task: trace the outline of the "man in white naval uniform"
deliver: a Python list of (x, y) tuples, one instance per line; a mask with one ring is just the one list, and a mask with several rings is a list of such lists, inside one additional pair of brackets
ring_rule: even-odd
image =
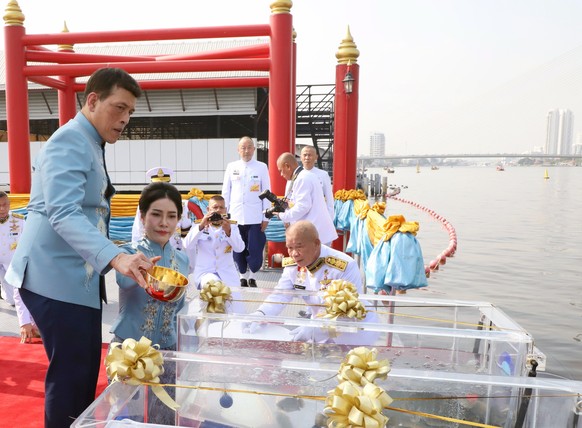
[(240, 160), (229, 163), (225, 171), (222, 190), (222, 195), (225, 200), (227, 210), (237, 222), (239, 231), (245, 245), (242, 251), (235, 251), (234, 258), (239, 273), (241, 286), (257, 287), (256, 275), (263, 263), (263, 253), (266, 242), (265, 231), (268, 225), (268, 220), (264, 215), (264, 211), (271, 206), (267, 199), (261, 200), (258, 196), (265, 190), (270, 189), (270, 180), (267, 165), (254, 159), (255, 147), (253, 141), (250, 137), (245, 136), (240, 139), (238, 145), (238, 152), (240, 156)]
[[(182, 243), (182, 235), (186, 233), (190, 228), (192, 224), (187, 200), (183, 200), (183, 209), (182, 216), (175, 231), (169, 241), (174, 248), (180, 250), (183, 248)], [(152, 182), (171, 182), (174, 173), (172, 169), (164, 167), (154, 167), (146, 172), (146, 177)], [(144, 237), (144, 228), (143, 223), (141, 220), (141, 213), (138, 205), (136, 212), (133, 225), (132, 226), (132, 242), (138, 242)]]
[(321, 183), (327, 208), (333, 222), (335, 216), (334, 207), (334, 197), (330, 177), (327, 171), (320, 169), (314, 165), (319, 157), (314, 146), (305, 146), (301, 151), (301, 161), (304, 169), (313, 173), (318, 177)]
[(282, 177), (291, 182), (291, 186), (285, 196), (289, 203), (290, 208), (281, 213), (275, 213), (285, 224), (292, 224), (302, 220), (307, 220), (314, 224), (317, 229), (321, 241), (327, 245), (334, 241), (338, 237), (333, 221), (330, 217), (327, 209), (321, 184), (317, 176), (303, 169), (298, 163), (295, 157), (292, 153), (287, 152), (280, 155), (277, 161), (277, 167)]
[[(236, 226), (236, 221), (225, 218), (226, 211), (224, 198), (218, 194), (210, 197), (207, 214), (201, 219), (196, 221), (183, 241), (184, 249), (189, 259), (195, 260), (193, 276), (196, 287), (201, 290), (207, 282), (214, 281), (220, 281), (231, 288), (240, 286), (238, 271), (233, 258), (233, 251), (243, 252), (245, 245)], [(235, 302), (227, 307), (228, 312), (240, 313), (244, 311), (241, 303)], [(210, 218), (216, 213), (223, 216), (222, 220), (214, 221)], [(232, 293), (233, 300), (240, 300), (240, 296), (236, 293)]]
[(0, 282), (2, 289), (2, 298), (8, 303), (16, 308), (17, 315), (20, 329), (21, 343), (25, 343), (30, 342), (33, 337), (40, 337), (38, 329), (25, 305), (22, 301), (20, 297), (19, 289), (11, 286), (5, 279), (5, 274), (11, 261), (19, 239), (25, 227), (25, 219), (23, 215), (10, 211), (10, 201), (6, 192), (0, 191)]
[(4, 280), (5, 274), (11, 261), (24, 225), (24, 216), (10, 212), (10, 200), (5, 192), (0, 192), (0, 274), (1, 296), (11, 306), (15, 305), (14, 296), (14, 288)]
[[(360, 295), (362, 291), (362, 276), (358, 266), (354, 259), (339, 251), (321, 244), (318, 236), (318, 232), (314, 225), (308, 221), (299, 221), (288, 228), (286, 232), (286, 244), (290, 257), (284, 259), (282, 276), (274, 288), (274, 292), (266, 298), (263, 304), (251, 315), (262, 316), (277, 316), (285, 307), (283, 303), (290, 302), (294, 296), (287, 294), (277, 294), (277, 290), (295, 290), (318, 291), (324, 290), (334, 280), (342, 280), (352, 283)], [(290, 332), (293, 341), (313, 341), (322, 343), (329, 342), (358, 345), (371, 344), (378, 338), (378, 334), (374, 332), (344, 333), (332, 339), (327, 331), (318, 328), (306, 327), (300, 327)], [(310, 309), (312, 318), (316, 318), (318, 313), (324, 310), (322, 296), (303, 296), (303, 298)], [(250, 333), (254, 333), (260, 329), (261, 324), (256, 322), (243, 327)], [(360, 322), (379, 322), (376, 314), (368, 311), (367, 317)], [(362, 301), (363, 306), (368, 304)]]

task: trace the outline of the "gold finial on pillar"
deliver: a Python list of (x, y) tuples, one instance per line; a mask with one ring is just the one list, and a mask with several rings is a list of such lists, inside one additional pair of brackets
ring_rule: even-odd
[[(74, 46), (70, 44), (61, 44), (59, 45), (58, 46), (58, 50), (61, 51), (68, 51), (73, 52), (74, 50)], [(66, 21), (64, 21), (64, 26), (62, 31), (60, 32), (65, 33), (69, 33), (69, 30), (67, 26)]]
[(23, 26), (25, 17), (16, 0), (11, 0), (8, 4), (5, 9), (5, 13), (3, 17), (6, 26)]
[(277, 0), (270, 3), (271, 13), (273, 14), (286, 13), (290, 13), (291, 8), (293, 4), (291, 0)]
[(349, 25), (347, 28), (347, 33), (345, 37), (340, 44), (336, 56), (338, 63), (342, 64), (353, 63), (357, 63), (357, 58), (359, 57), (360, 53), (356, 45), (350, 32)]

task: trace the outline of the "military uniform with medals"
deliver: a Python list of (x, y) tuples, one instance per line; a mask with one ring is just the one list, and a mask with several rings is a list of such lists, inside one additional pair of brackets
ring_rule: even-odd
[[(353, 284), (360, 295), (363, 293), (362, 276), (359, 268), (355, 260), (347, 255), (330, 247), (322, 245), (319, 257), (309, 266), (302, 268), (295, 263), (292, 258), (285, 258), (283, 262), (284, 267), (282, 276), (275, 288), (275, 292), (270, 295), (257, 311), (269, 316), (278, 315), (286, 306), (280, 302), (291, 302), (293, 298), (291, 295), (277, 295), (276, 290), (289, 290), (324, 291), (333, 280), (343, 280)], [(343, 332), (332, 337), (329, 332), (323, 329), (303, 325), (290, 332), (293, 341), (314, 341), (320, 343), (332, 343), (359, 346), (372, 345), (376, 343), (380, 335), (378, 332), (358, 330), (351, 332)], [(304, 301), (309, 307), (311, 318), (316, 318), (319, 312), (325, 311), (321, 295), (303, 296)], [(356, 321), (359, 323), (364, 322), (375, 323), (379, 322), (377, 314), (373, 311), (369, 311), (364, 320)], [(369, 302), (359, 299), (365, 307), (370, 308)]]
[(198, 220), (183, 241), (184, 249), (190, 260), (195, 260), (195, 265), (193, 267), (194, 282), (199, 288), (204, 280), (206, 282), (205, 275), (212, 274), (230, 287), (240, 286), (239, 277), (234, 261), (233, 252), (241, 252), (244, 248), (244, 244), (235, 221), (231, 220), (231, 233), (228, 237), (221, 226), (210, 225), (202, 230), (200, 229)]
[[(283, 274), (274, 289), (275, 292), (265, 299), (259, 310), (267, 315), (277, 315), (284, 309), (285, 305), (271, 302), (289, 302), (294, 298), (290, 295), (277, 295), (275, 290), (294, 290), (317, 291), (324, 290), (331, 281), (338, 279), (347, 281), (355, 285), (359, 293), (362, 293), (362, 277), (358, 266), (354, 259), (335, 249), (322, 245), (319, 257), (310, 265), (306, 267), (299, 267), (290, 257), (283, 259)], [(307, 305), (321, 305), (321, 298), (317, 296), (303, 296)], [(320, 306), (312, 306), (311, 310), (314, 315), (323, 308)]]

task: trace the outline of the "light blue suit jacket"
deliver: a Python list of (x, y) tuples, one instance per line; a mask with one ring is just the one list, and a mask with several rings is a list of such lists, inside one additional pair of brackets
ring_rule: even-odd
[(101, 138), (96, 130), (80, 111), (76, 117), (57, 130), (43, 146), (33, 164), (32, 186), (26, 228), (19, 242), (6, 278), (13, 286), (27, 289), (35, 293), (56, 300), (96, 308), (101, 308), (99, 290), (99, 275), (104, 274), (110, 269), (109, 262), (122, 251), (107, 238), (110, 215), (110, 200), (114, 192), (106, 174)]

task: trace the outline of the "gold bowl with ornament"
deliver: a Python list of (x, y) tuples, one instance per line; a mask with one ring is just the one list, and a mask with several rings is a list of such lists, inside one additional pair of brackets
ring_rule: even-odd
[(157, 300), (170, 303), (178, 301), (185, 295), (188, 283), (188, 278), (182, 274), (172, 269), (160, 266), (154, 266), (153, 268), (146, 272), (146, 281), (148, 286), (145, 291), (152, 297)]

